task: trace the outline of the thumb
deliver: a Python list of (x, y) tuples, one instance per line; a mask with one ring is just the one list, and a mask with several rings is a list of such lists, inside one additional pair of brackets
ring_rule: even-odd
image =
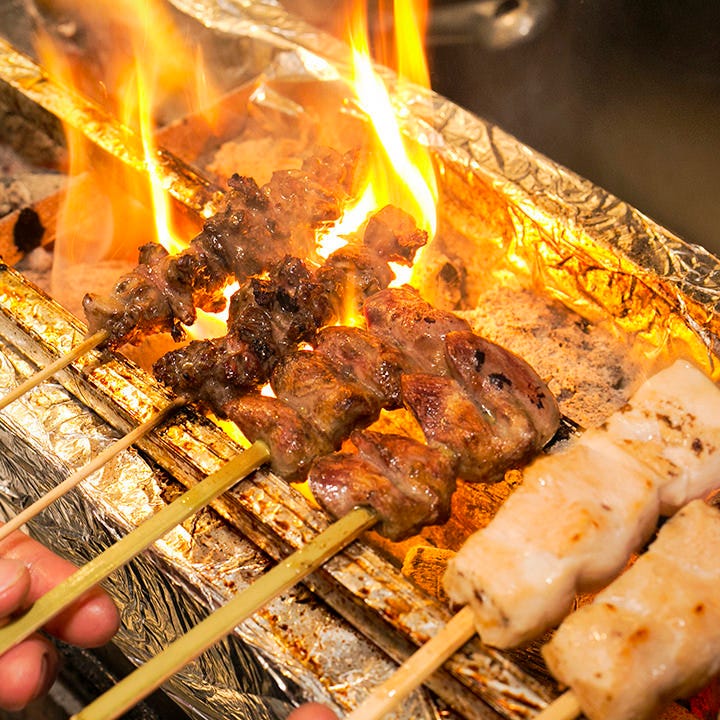
[(21, 607), (28, 593), (30, 586), (30, 574), (24, 564), (16, 560), (0, 558), (0, 618), (6, 617)]

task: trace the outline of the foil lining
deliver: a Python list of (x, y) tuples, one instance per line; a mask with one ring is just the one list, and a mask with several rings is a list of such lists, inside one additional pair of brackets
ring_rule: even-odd
[[(443, 237), (486, 235), (489, 224), (499, 260), (492, 262), (492, 274), (539, 287), (585, 318), (611, 324), (642, 342), (648, 355), (687, 354), (717, 376), (719, 263), (714, 256), (677, 238), (628, 205), (526, 147), (496, 127), (431, 92), (399, 83), (385, 72), (407, 136), (432, 147), (442, 185)], [(374, 549), (358, 542), (306, 583), (313, 593), (299, 587), (236, 630), (232, 637), (173, 679), (170, 690), (197, 717), (281, 718), (298, 698), (319, 699), (345, 711), (393, 670), (394, 664), (440, 628), (449, 615), (440, 603), (420, 592)], [(324, 527), (328, 520), (276, 478), (259, 472), (196, 519), (163, 540), (108, 584), (125, 611), (120, 647), (138, 663), (267, 568), (268, 564)], [(0, 488), (19, 509), (116, 437), (168, 400), (163, 390), (122, 359), (109, 360), (95, 353), (59, 377), (63, 387), (50, 383), (0, 414)], [(190, 485), (239, 449), (220, 432), (188, 411), (180, 414), (124, 458), (95, 477), (33, 524), (33, 532), (78, 563), (132, 527), (171, 493), (175, 479)], [(345, 46), (290, 16), (277, 3), (173, 0), (172, 5), (214, 31), (250, 40), (244, 47), (271, 61), (253, 82), (252, 102), (278, 105), (277, 83), (335, 83), (344, 77)], [(473, 642), (455, 656), (432, 687), (465, 717), (529, 718), (550, 699), (556, 688), (537, 681), (511, 659)], [(0, 387), (6, 388), (83, 335), (84, 328), (8, 271), (0, 278), (0, 333), (7, 342), (0, 356)], [(446, 259), (463, 274), (461, 292), (448, 294), (429, 266), (427, 288), (437, 287), (436, 299), (459, 309), (471, 309), (482, 291), (478, 279), (482, 266), (472, 242), (441, 241), (432, 249), (440, 267)], [(423, 693), (416, 693), (398, 716), (430, 720), (446, 709)], [(281, 106), (302, 112), (294, 96)]]

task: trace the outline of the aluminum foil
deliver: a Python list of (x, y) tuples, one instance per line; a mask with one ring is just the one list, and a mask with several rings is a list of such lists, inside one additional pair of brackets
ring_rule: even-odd
[[(407, 136), (432, 148), (441, 181), (441, 231), (419, 280), (438, 303), (471, 311), (483, 291), (481, 277), (488, 274), (541, 290), (590, 322), (608, 323), (641, 344), (648, 356), (687, 354), (717, 375), (719, 263), (714, 256), (671, 235), (633, 208), (526, 147), (500, 129), (427, 90), (401, 83), (383, 70)], [(449, 615), (442, 604), (418, 591), (367, 545), (359, 542), (307, 582), (313, 593), (299, 587), (236, 630), (233, 636), (172, 680), (171, 691), (196, 717), (281, 718), (298, 698), (319, 699), (345, 711), (392, 671), (394, 663), (439, 629)], [(310, 537), (328, 521), (273, 477), (259, 475), (229, 494), (211, 510), (163, 540), (107, 584), (124, 609), (121, 648), (139, 663), (263, 571), (277, 557)], [(139, 420), (163, 399), (162, 391), (125, 364), (94, 356), (61, 378), (62, 387), (50, 383), (0, 414), (0, 488), (16, 508), (25, 505), (112, 440), (118, 431)], [(172, 494), (176, 479), (190, 484), (233, 452), (233, 445), (193, 418), (180, 418), (137, 452), (128, 453), (38, 520), (32, 531), (64, 554), (81, 563), (135, 524)], [(243, 37), (246, 51), (257, 45), (268, 64), (252, 82), (251, 103), (301, 114), (297, 98), (278, 95), (277, 84), (310, 83), (335, 85), (345, 77), (346, 47), (291, 16), (277, 3), (173, 0), (174, 7), (222, 35)], [(449, 693), (464, 717), (528, 717), (545, 704), (556, 688), (537, 682), (512, 659), (472, 643), (455, 656), (435, 690)], [(15, 280), (4, 277), (0, 388), (8, 386), (82, 335), (83, 327), (39, 300), (15, 304), (6, 291)], [(419, 692), (399, 714), (405, 718), (434, 718), (440, 713), (438, 702)], [(496, 247), (496, 255), (478, 258), (472, 236), (488, 234), (482, 248)], [(444, 271), (450, 265), (458, 282), (449, 288)], [(16, 330), (12, 313), (23, 314), (24, 329)], [(119, 405), (110, 407), (102, 394), (109, 391)]]

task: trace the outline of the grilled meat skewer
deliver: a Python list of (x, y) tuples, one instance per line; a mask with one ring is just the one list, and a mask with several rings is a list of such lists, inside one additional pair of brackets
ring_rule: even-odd
[(592, 602), (567, 616), (549, 643), (543, 647), (543, 655), (550, 670), (562, 684), (570, 687), (585, 716), (593, 720), (643, 720), (659, 716), (662, 706), (671, 700), (690, 696), (703, 687), (720, 671), (720, 575), (716, 553), (720, 548), (720, 511), (696, 499), (682, 509), (661, 528), (655, 540), (630, 568), (596, 596)]
[(215, 405), (223, 405), (229, 398), (265, 382), (280, 359), (301, 342), (313, 342), (318, 328), (341, 320), (348, 297), (357, 305), (369, 295), (378, 291), (395, 277), (387, 262), (392, 261), (409, 265), (417, 251), (426, 241), (428, 234), (417, 229), (409, 215), (388, 205), (373, 215), (364, 228), (361, 242), (354, 241), (330, 255), (322, 265), (312, 268), (298, 258), (288, 256), (271, 268), (268, 277), (252, 277), (233, 295), (230, 306), (227, 335), (221, 338), (191, 342), (188, 346), (170, 352), (155, 363), (154, 370), (157, 377), (183, 395)]
[(704, 373), (685, 361), (679, 361), (644, 382), (629, 401), (599, 429), (588, 431), (564, 451), (539, 458), (525, 470), (523, 483), (508, 499), (488, 525), (470, 537), (449, 564), (443, 581), (451, 601), (473, 607), (477, 631), (486, 643), (502, 648), (522, 644), (553, 626), (568, 613), (578, 592), (595, 590), (614, 578), (651, 534), (661, 513), (672, 513), (694, 498), (702, 497), (718, 486), (720, 463), (720, 390)]
[(304, 161), (301, 169), (275, 172), (269, 182), (261, 188), (250, 178), (235, 175), (230, 179), (225, 209), (206, 222), (203, 229), (183, 252), (171, 256), (160, 244), (150, 243), (140, 249), (139, 265), (120, 279), (109, 296), (86, 295), (83, 304), (90, 333), (103, 330), (109, 334), (106, 344), (116, 347), (125, 343), (137, 343), (150, 333), (169, 332), (178, 341), (184, 336), (183, 325), (192, 325), (196, 316), (196, 308), (218, 313), (226, 304), (222, 291), (233, 277), (240, 281), (267, 268), (289, 252), (302, 258), (314, 254), (317, 228), (341, 217), (343, 207), (351, 192), (356, 153), (340, 154), (328, 148)]

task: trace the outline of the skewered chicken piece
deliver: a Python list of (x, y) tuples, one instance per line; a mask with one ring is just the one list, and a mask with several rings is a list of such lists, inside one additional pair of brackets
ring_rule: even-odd
[(233, 276), (240, 281), (269, 267), (289, 252), (300, 257), (309, 257), (315, 250), (317, 228), (341, 217), (343, 207), (352, 190), (352, 178), (357, 159), (356, 153), (340, 154), (327, 148), (304, 162), (301, 169), (275, 172), (269, 182), (261, 188), (250, 178), (235, 175), (231, 178), (226, 208), (208, 221), (186, 250), (172, 257), (160, 244), (151, 243), (140, 248), (139, 266), (120, 279), (109, 296), (86, 295), (83, 304), (90, 333), (103, 330), (109, 334), (105, 344), (114, 347), (127, 343), (137, 343), (150, 333), (170, 332), (176, 340), (184, 336), (183, 326), (195, 322), (196, 308), (217, 312), (224, 308), (226, 301), (222, 292)]
[(452, 602), (472, 606), (478, 632), (485, 643), (500, 647), (516, 646), (544, 632), (569, 612), (577, 592), (597, 590), (621, 571), (634, 551), (638, 550), (651, 534), (661, 511), (670, 512), (717, 487), (720, 470), (720, 390), (704, 373), (685, 361), (679, 361), (644, 382), (627, 405), (615, 413), (600, 429), (589, 431), (564, 451), (540, 458), (526, 469), (522, 485), (505, 502), (488, 526), (471, 536), (449, 565), (443, 582)]
[(657, 717), (663, 705), (671, 700), (691, 696), (720, 671), (720, 569), (716, 554), (720, 549), (720, 511), (696, 499), (682, 509), (662, 527), (647, 551), (623, 574), (595, 597), (594, 601), (569, 615), (542, 651), (550, 671), (561, 683), (570, 687), (584, 714), (592, 720), (641, 720)]
[(364, 228), (361, 242), (352, 242), (330, 255), (321, 266), (313, 269), (300, 259), (288, 256), (271, 268), (268, 277), (252, 277), (231, 297), (227, 336), (209, 340), (199, 340), (166, 354), (155, 363), (154, 372), (158, 378), (186, 397), (206, 401), (214, 406), (223, 405), (229, 398), (266, 382), (278, 361), (301, 342), (313, 342), (318, 329), (342, 319), (346, 298), (361, 304), (367, 295), (378, 291), (395, 277), (387, 262), (392, 261), (409, 265), (420, 246), (426, 242), (427, 234), (417, 229), (411, 217), (397, 208), (387, 206), (373, 215)]

